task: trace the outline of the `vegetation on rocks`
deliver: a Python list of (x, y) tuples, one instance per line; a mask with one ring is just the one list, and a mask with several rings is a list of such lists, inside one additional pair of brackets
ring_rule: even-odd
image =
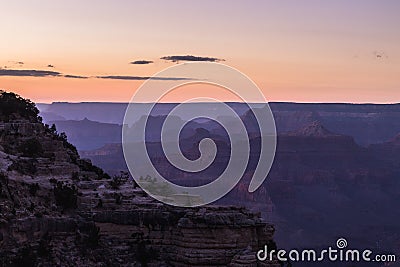
[(17, 119), (25, 119), (31, 122), (41, 122), (42, 118), (39, 115), (39, 111), (33, 102), (27, 99), (25, 99), (20, 96), (16, 94), (11, 92), (6, 92), (0, 89), (0, 117), (1, 121), (8, 122)]
[(54, 185), (54, 195), (57, 205), (61, 207), (64, 210), (73, 209), (77, 208), (77, 202), (78, 190), (75, 185), (66, 184), (66, 183), (59, 181), (57, 181)]

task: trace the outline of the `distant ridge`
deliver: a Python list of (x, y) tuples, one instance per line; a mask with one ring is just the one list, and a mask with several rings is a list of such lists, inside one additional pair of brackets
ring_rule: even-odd
[[(400, 104), (361, 104), (339, 103), (301, 103), (279, 102), (273, 102), (269, 104), (274, 116), (277, 130), (279, 134), (284, 134), (304, 128), (314, 121), (318, 121), (327, 129), (333, 133), (353, 137), (357, 144), (367, 146), (371, 144), (382, 143), (387, 141), (400, 132)], [(105, 102), (93, 103), (86, 102), (84, 103), (58, 103), (38, 105), (39, 110), (44, 122), (47, 123), (55, 121), (70, 120), (80, 121), (86, 118), (92, 121), (122, 125), (127, 105), (127, 103), (109, 103)], [(178, 104), (168, 103), (160, 103), (151, 114), (156, 116), (168, 114)], [(228, 102), (227, 104), (232, 107), (243, 119), (248, 111), (247, 105), (243, 103), (238, 103)], [(198, 103), (194, 105), (204, 105), (204, 109), (213, 108), (213, 103)], [(145, 110), (147, 104), (137, 106)], [(253, 104), (256, 108), (264, 106)]]
[(295, 136), (299, 136), (316, 137), (320, 137), (337, 136), (341, 136), (333, 133), (328, 130), (318, 121), (315, 121), (311, 123), (311, 124), (304, 127), (296, 131), (295, 131), (288, 133), (288, 135)]

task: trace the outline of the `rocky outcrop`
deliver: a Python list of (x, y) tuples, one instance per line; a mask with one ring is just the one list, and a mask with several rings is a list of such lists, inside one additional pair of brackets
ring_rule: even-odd
[(340, 135), (339, 134), (335, 134), (326, 129), (319, 121), (313, 121), (313, 122), (295, 131), (291, 132), (290, 132), (286, 135), (293, 136), (313, 137), (317, 137), (321, 138), (333, 136), (339, 137)]
[[(400, 213), (394, 204), (398, 198), (400, 190), (399, 176), (400, 146), (399, 138), (394, 136), (400, 132), (400, 105), (305, 104), (287, 103), (270, 103), (274, 115), (278, 132), (277, 153), (270, 173), (263, 186), (253, 193), (248, 193), (248, 182), (259, 158), (251, 157), (248, 171), (238, 185), (221, 201), (225, 204), (240, 204), (263, 211), (263, 216), (274, 223), (277, 228), (276, 237), (280, 246), (287, 248), (299, 247), (330, 246), (337, 236), (346, 236), (353, 244), (363, 249), (367, 246), (375, 247), (379, 238), (379, 247), (392, 252), (399, 251), (400, 229), (398, 224), (392, 224), (400, 219)], [(121, 144), (114, 144), (85, 154), (97, 164), (108, 170), (114, 169), (118, 172), (125, 169)], [(186, 178), (175, 174), (173, 168), (162, 158), (157, 161), (161, 170), (166, 172), (171, 179)], [(222, 135), (222, 131), (208, 128), (212, 124), (202, 122), (201, 126), (214, 135)], [(240, 108), (241, 117), (246, 121), (251, 120), (251, 114), (246, 112), (247, 108)], [(96, 114), (99, 121), (103, 115), (108, 115), (110, 109), (98, 109)], [(162, 104), (164, 110), (156, 114), (164, 114), (173, 108), (174, 104)], [(257, 133), (250, 136), (253, 147), (257, 147)], [(230, 103), (234, 109), (238, 110), (239, 103)], [(208, 173), (201, 178), (210, 178), (213, 174)], [(198, 152), (196, 142), (194, 149), (188, 152)], [(96, 109), (96, 104), (92, 104), (91, 112)], [(257, 128), (250, 125), (250, 130)], [(190, 156), (196, 153), (185, 153)]]
[(281, 134), (278, 138), (278, 151), (293, 151), (291, 152), (299, 151), (324, 151), (327, 153), (335, 153), (339, 151), (353, 151), (360, 150), (359, 146), (355, 143), (353, 137), (333, 133), (325, 128), (320, 122), (315, 121), (310, 124), (306, 126), (295, 131), (284, 134)]
[[(164, 205), (154, 200), (129, 180), (125, 173), (112, 179), (100, 169), (92, 165), (90, 161), (81, 159), (76, 150), (67, 140), (65, 134), (58, 134), (55, 129), (34, 121), (21, 118), (18, 123), (11, 121), (0, 123), (0, 266), (228, 266), (258, 266), (254, 253), (265, 245), (275, 246), (273, 239), (274, 227), (261, 219), (260, 214), (252, 213), (245, 209), (231, 206), (210, 206), (199, 208), (177, 208)], [(280, 266), (275, 262), (265, 263), (259, 266)]]

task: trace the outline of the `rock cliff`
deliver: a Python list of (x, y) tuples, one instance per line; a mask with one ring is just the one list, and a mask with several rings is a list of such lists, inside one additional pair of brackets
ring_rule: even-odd
[(112, 178), (86, 160), (80, 158), (75, 148), (67, 140), (65, 134), (58, 134), (55, 128), (42, 124), (33, 105), (13, 94), (0, 92), (0, 101), (10, 100), (15, 103), (21, 103), (32, 111), (21, 115), (18, 109), (4, 109), (4, 105), (0, 104), (0, 266), (281, 266), (276, 262), (258, 263), (254, 253), (266, 244), (272, 247), (276, 246), (273, 240), (274, 227), (261, 219), (260, 215), (238, 207), (210, 206), (190, 209), (170, 207), (155, 201), (128, 179), (127, 174), (123, 173)]

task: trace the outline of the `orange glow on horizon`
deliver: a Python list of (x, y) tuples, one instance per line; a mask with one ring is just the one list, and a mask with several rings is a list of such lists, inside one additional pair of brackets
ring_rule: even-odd
[[(127, 102), (144, 80), (99, 79), (95, 76), (133, 76), (148, 77), (177, 62), (162, 60), (161, 57), (175, 55), (191, 55), (224, 59), (223, 63), (234, 67), (252, 79), (264, 93), (268, 101), (313, 102), (390, 103), (400, 102), (400, 30), (399, 1), (374, 2), (370, 1), (336, 1), (324, 2), (312, 1), (306, 5), (300, 5), (295, 1), (258, 1), (251, 3), (244, 1), (201, 1), (194, 3), (178, 1), (120, 1), (108, 2), (43, 0), (41, 5), (28, 1), (9, 1), (3, 4), (0, 22), (4, 41), (0, 43), (0, 88), (9, 91), (13, 91), (36, 102), (68, 101), (73, 102)], [(59, 72), (63, 75), (78, 75), (90, 77), (87, 79), (78, 79), (58, 77), (23, 77), (16, 74), (7, 74), (5, 70), (42, 70)], [(151, 64), (129, 64), (136, 60), (151, 60)], [(169, 101), (179, 101), (181, 96), (177, 97)]]

